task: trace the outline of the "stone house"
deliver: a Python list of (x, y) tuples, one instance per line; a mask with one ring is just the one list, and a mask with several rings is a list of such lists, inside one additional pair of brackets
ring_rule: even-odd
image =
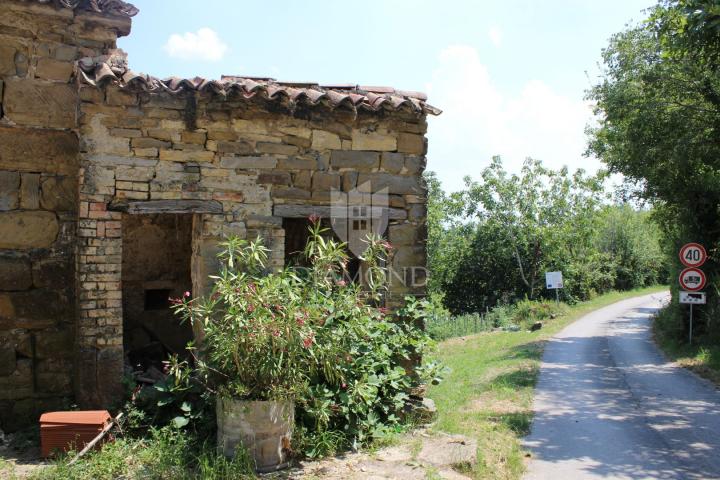
[[(441, 112), (427, 104), (423, 94), (378, 87), (278, 82), (272, 79), (227, 76), (218, 81), (195, 78), (162, 80), (130, 71), (124, 54), (116, 49), (116, 38), (129, 34), (136, 8), (120, 0), (0, 0), (0, 327), (0, 429), (11, 430), (36, 419), (40, 411), (67, 407), (72, 401), (85, 408), (108, 406), (119, 398), (125, 365), (134, 362), (133, 351), (148, 355), (182, 350), (191, 334), (168, 313), (167, 297), (206, 292), (219, 242), (227, 235), (262, 236), (271, 249), (273, 266), (281, 266), (304, 244), (308, 214), (330, 218), (336, 197), (353, 206), (382, 191), (385, 222), (380, 230), (396, 248), (392, 263), (394, 277), (385, 303), (395, 307), (406, 293), (424, 293), (426, 195), (421, 176), (425, 166), (427, 115)], [(348, 220), (346, 228), (370, 229), (365, 220)]]

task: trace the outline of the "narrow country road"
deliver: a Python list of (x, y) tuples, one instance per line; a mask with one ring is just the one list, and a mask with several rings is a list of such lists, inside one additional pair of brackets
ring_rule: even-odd
[(709, 383), (666, 361), (651, 339), (651, 317), (669, 298), (668, 294), (653, 294), (620, 302), (591, 313), (566, 328), (549, 342), (545, 351), (534, 404), (536, 414), (530, 436), (525, 439), (525, 446), (532, 451), (526, 480), (602, 478), (720, 479), (720, 392)]

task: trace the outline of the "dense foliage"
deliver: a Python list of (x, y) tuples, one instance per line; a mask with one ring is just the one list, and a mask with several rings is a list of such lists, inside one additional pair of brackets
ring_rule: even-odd
[(467, 177), (465, 190), (446, 196), (433, 174), (427, 176), (430, 187), (428, 246), (431, 273), (430, 288), (453, 313), (481, 312), (499, 305), (512, 304), (523, 299), (553, 298), (555, 293), (545, 289), (545, 271), (563, 271), (565, 286), (560, 293), (564, 300), (572, 302), (586, 299), (612, 289), (633, 289), (666, 280), (667, 270), (660, 244), (660, 233), (647, 212), (637, 211), (627, 205), (611, 203), (604, 187), (604, 174), (589, 176), (580, 170), (572, 174), (566, 168), (556, 171), (545, 168), (540, 161), (527, 159), (519, 175), (506, 172), (499, 158), (495, 158), (489, 167), (483, 170), (479, 182)]
[[(720, 270), (717, 258), (720, 235), (720, 72), (720, 8), (715, 0), (674, 0), (661, 2), (652, 9), (646, 21), (613, 36), (603, 55), (604, 71), (600, 81), (588, 94), (595, 103), (599, 127), (593, 130), (590, 151), (602, 159), (613, 172), (622, 173), (632, 186), (631, 194), (653, 203), (657, 218), (669, 240), (667, 252), (673, 260), (673, 278), (680, 267), (676, 254), (679, 247), (688, 240), (704, 244), (710, 253), (710, 261), (703, 267), (712, 287), (707, 289), (710, 305), (700, 311), (704, 318), (704, 326), (709, 326), (719, 301), (716, 288), (720, 279)], [(720, 328), (710, 328), (708, 332), (716, 335), (720, 335)]]
[[(402, 426), (406, 420), (403, 415), (411, 389), (426, 381), (437, 378), (437, 365), (418, 363), (432, 343), (421, 327), (425, 313), (422, 306), (411, 300), (403, 311), (391, 314), (379, 305), (386, 287), (384, 265), (391, 253), (391, 246), (379, 237), (369, 236), (363, 259), (365, 286), (346, 281), (347, 256), (344, 245), (324, 237), (320, 222), (315, 220), (310, 227), (310, 237), (304, 252), (308, 267), (287, 267), (273, 272), (266, 268), (267, 252), (260, 239), (250, 242), (232, 238), (223, 243), (222, 267), (209, 297), (176, 299), (178, 313), (202, 330), (201, 342), (190, 375), (211, 393), (252, 400), (295, 399), (298, 431), (295, 447), (312, 456), (324, 455), (339, 449), (366, 443)], [(188, 367), (177, 364), (171, 369), (174, 378), (184, 378)], [(173, 421), (181, 427), (188, 423), (183, 415)]]

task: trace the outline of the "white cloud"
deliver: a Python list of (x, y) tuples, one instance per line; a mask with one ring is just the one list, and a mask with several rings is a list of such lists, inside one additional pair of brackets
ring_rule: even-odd
[(195, 32), (187, 32), (183, 34), (172, 34), (166, 43), (163, 47), (170, 57), (186, 60), (218, 61), (222, 59), (229, 48), (219, 37), (216, 32), (209, 28), (205, 27)]
[(496, 47), (500, 47), (502, 43), (502, 32), (500, 28), (496, 26), (492, 26), (488, 32), (488, 36), (492, 44)]
[(589, 171), (594, 171), (601, 166), (597, 160), (582, 157), (586, 144), (584, 130), (591, 117), (591, 107), (581, 98), (573, 98), (559, 93), (540, 80), (528, 80), (517, 94), (505, 94), (495, 83), (488, 69), (481, 61), (477, 49), (464, 45), (449, 46), (441, 52), (430, 83), (427, 88), (431, 104), (443, 109), (443, 114), (430, 120), (429, 137), (429, 170), (436, 170), (446, 189), (455, 190), (462, 188), (462, 176), (469, 175), (476, 178), (494, 155), (500, 155), (507, 169), (514, 172), (519, 170), (525, 158), (530, 157), (542, 160), (546, 166), (556, 169), (568, 164), (571, 169), (584, 168)]

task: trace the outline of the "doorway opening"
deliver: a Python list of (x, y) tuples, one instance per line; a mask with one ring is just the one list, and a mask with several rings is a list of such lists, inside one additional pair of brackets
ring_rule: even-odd
[(175, 353), (182, 358), (189, 356), (185, 345), (194, 338), (191, 324), (182, 321), (172, 312), (170, 298), (178, 298), (192, 291), (191, 266), (192, 244), (192, 214), (149, 214), (135, 215), (125, 214), (122, 221), (123, 242), (122, 268), (123, 337), (126, 360), (133, 370), (148, 371), (152, 367), (162, 371), (162, 362)]

